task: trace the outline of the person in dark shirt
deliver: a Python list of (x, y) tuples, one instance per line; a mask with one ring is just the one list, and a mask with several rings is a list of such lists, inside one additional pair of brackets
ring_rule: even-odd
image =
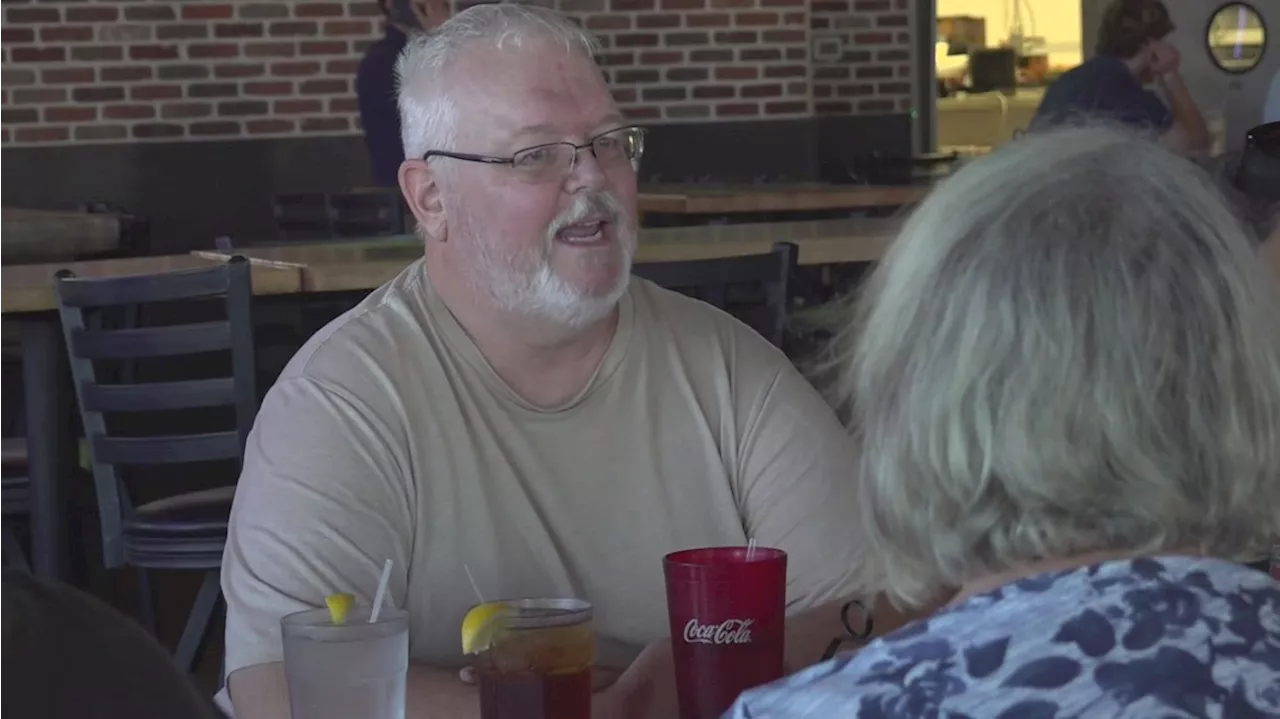
[[(1149, 130), (1158, 136), (1166, 147), (1184, 155), (1202, 155), (1208, 152), (1212, 140), (1206, 125), (1179, 71), (1180, 57), (1177, 49), (1164, 39), (1175, 29), (1166, 8), (1160, 0), (1113, 0), (1104, 13), (1095, 56), (1062, 76), (1048, 88), (1031, 124), (1033, 130), (1082, 119), (1108, 119), (1130, 126)], [(1162, 89), (1164, 100), (1145, 87), (1154, 82)]]
[(366, 146), (370, 156), (374, 184), (385, 187), (398, 187), (398, 170), (404, 158), (396, 90), (395, 63), (412, 34), (435, 28), (449, 16), (448, 0), (377, 0), (386, 18), (385, 36), (368, 48), (359, 66), (356, 81), (358, 100)]
[(6, 716), (65, 719), (213, 719), (218, 716), (211, 700), (202, 697), (165, 650), (142, 627), (95, 598), (69, 586), (43, 582), (20, 570), (5, 570), (3, 577), (3, 712)]

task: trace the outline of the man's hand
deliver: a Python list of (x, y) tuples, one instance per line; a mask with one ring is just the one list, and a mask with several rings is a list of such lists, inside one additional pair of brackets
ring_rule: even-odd
[(1174, 45), (1164, 40), (1153, 40), (1148, 47), (1149, 57), (1149, 66), (1155, 75), (1161, 76), (1178, 71), (1180, 66), (1180, 53)]
[(678, 715), (673, 658), (670, 640), (662, 639), (647, 646), (610, 688), (597, 694), (593, 705), (592, 716), (596, 719), (669, 719)]

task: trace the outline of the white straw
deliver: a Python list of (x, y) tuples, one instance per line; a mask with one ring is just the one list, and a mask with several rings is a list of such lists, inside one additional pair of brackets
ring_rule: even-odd
[(373, 605), (369, 619), (369, 623), (376, 623), (380, 615), (380, 612), (387, 593), (392, 566), (392, 560), (388, 557), (384, 563), (382, 572), (374, 599)]
[(747, 553), (746, 557), (747, 561), (752, 561), (756, 545), (756, 540), (753, 538), (749, 538), (747, 549)]
[(463, 567), (474, 592), (480, 604), (486, 603), (484, 598), (472, 573), (468, 565), (464, 562)]

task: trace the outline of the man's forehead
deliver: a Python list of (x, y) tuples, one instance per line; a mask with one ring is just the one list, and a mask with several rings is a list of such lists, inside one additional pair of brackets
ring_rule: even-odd
[[(535, 139), (556, 136), (564, 132), (565, 128), (562, 123), (550, 122), (539, 122), (529, 123), (527, 117), (523, 118), (509, 116), (501, 118), (500, 129), (504, 134), (514, 139), (527, 138)], [(610, 104), (603, 112), (580, 118), (579, 123), (591, 129), (607, 129), (622, 124), (625, 120), (623, 115)]]
[(539, 43), (528, 46), (515, 48), (500, 48), (478, 44), (467, 49), (458, 59), (456, 80), (461, 86), (483, 89), (483, 94), (499, 93), (505, 96), (515, 95), (522, 90), (535, 99), (551, 101), (566, 93), (591, 89), (607, 89), (601, 70), (591, 58), (557, 45)]
[(598, 69), (590, 59), (563, 51), (543, 53), (526, 49), (497, 51), (491, 49), (488, 56), (468, 58), (467, 71), (458, 77), (463, 125), (480, 124), (487, 126), (483, 134), (497, 137), (526, 138), (550, 137), (570, 130), (579, 131), (622, 121), (622, 117)]

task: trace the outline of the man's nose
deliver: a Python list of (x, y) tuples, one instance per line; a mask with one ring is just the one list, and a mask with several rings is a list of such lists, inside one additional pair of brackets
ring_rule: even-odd
[(571, 193), (584, 189), (596, 191), (602, 189), (606, 181), (605, 176), (599, 163), (590, 147), (584, 147), (577, 150), (575, 160), (566, 179), (566, 190)]

